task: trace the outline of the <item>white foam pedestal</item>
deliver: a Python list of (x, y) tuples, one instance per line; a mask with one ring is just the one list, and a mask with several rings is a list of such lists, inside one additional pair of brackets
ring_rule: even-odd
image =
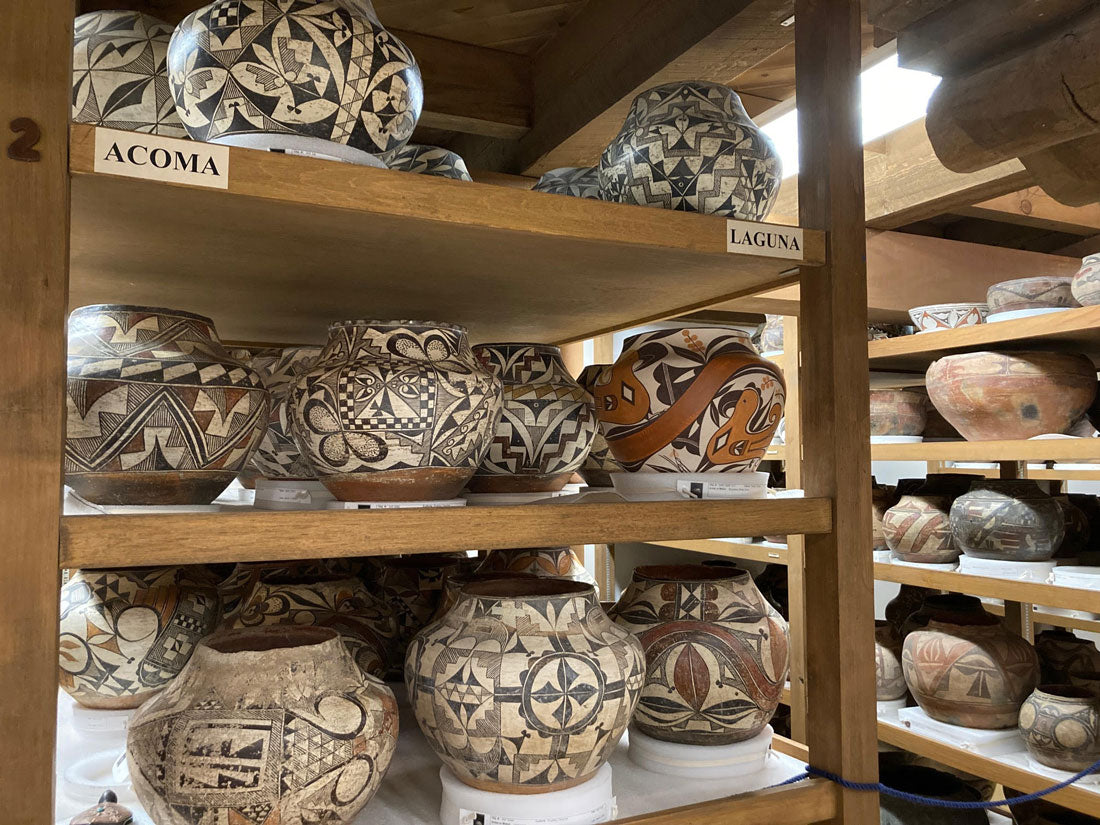
[(1056, 566), (1055, 561), (1027, 562), (986, 559), (964, 555), (959, 560), (958, 571), (963, 574), (1042, 583), (1048, 582)]
[(893, 563), (892, 551), (888, 550), (873, 550), (873, 561), (876, 563), (883, 563), (888, 564)]
[(998, 730), (975, 729), (946, 723), (933, 719), (919, 707), (898, 710), (898, 720), (906, 727), (927, 737), (987, 756), (991, 756), (1014, 752), (1024, 747), (1022, 739), (1017, 728)]
[(949, 572), (956, 570), (958, 565), (954, 562), (946, 563), (921, 563), (902, 560), (892, 556), (890, 564), (928, 570), (932, 570)]
[(495, 793), (477, 789), (462, 783), (445, 765), (439, 772), (442, 788), (440, 819), (442, 825), (541, 825), (594, 825), (616, 818), (616, 805), (612, 787), (612, 768), (605, 763), (592, 778), (574, 787), (545, 793), (529, 794)]
[(331, 510), (351, 510), (437, 508), (464, 507), (467, 500), (460, 498), (448, 500), (425, 501), (330, 501), (325, 504), (325, 508)]
[[(1067, 771), (1047, 766), (1034, 759), (1031, 755), (1027, 754), (1025, 763), (1030, 771), (1050, 778), (1058, 783), (1068, 780), (1075, 775), (1076, 771)], [(1077, 780), (1075, 784), (1088, 785), (1094, 787), (1100, 785), (1100, 774), (1090, 774)]]
[(60, 770), (60, 779), (58, 783), (59, 804), (76, 812), (95, 804), (105, 789), (109, 788), (115, 791), (121, 804), (128, 805), (138, 802), (133, 791), (125, 758), (126, 737), (128, 724), (137, 709), (117, 710), (89, 709), (74, 703), (69, 729), (72, 736), (68, 752), (80, 755)]
[(336, 499), (319, 480), (299, 480), (258, 478), (255, 482), (255, 492), (254, 505), (257, 509), (272, 510), (306, 510), (325, 509), (327, 503)]
[(872, 435), (870, 438), (870, 443), (875, 444), (895, 444), (922, 443), (924, 440), (923, 436), (887, 435)]
[(906, 708), (907, 704), (907, 698), (903, 697), (895, 700), (881, 700), (876, 702), (876, 712), (878, 717), (896, 717), (900, 711)]
[(769, 724), (760, 734), (746, 741), (725, 745), (695, 745), (675, 743), (658, 740), (639, 731), (634, 725), (628, 731), (629, 758), (635, 764), (651, 772), (688, 778), (733, 779), (751, 776), (759, 773), (765, 768), (773, 736), (773, 730)]
[[(570, 489), (568, 484), (567, 487), (557, 491), (550, 491), (519, 493), (463, 493), (463, 499), (472, 505), (485, 506), (504, 506), (529, 504), (551, 498), (559, 498), (577, 494), (577, 487)], [(608, 488), (601, 488), (594, 491), (601, 492)]]

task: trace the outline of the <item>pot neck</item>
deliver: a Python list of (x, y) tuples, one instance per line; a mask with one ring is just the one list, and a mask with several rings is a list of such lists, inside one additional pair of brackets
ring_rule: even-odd
[(1049, 498), (1038, 485), (1036, 481), (1028, 479), (982, 479), (973, 482), (969, 490), (973, 491), (985, 490), (1014, 497), (1026, 496), (1030, 498)]
[(555, 595), (500, 597), (471, 594), (464, 589), (459, 591), (456, 605), (448, 615), (462, 620), (489, 617), (495, 618), (509, 628), (530, 627), (534, 633), (543, 628), (559, 631), (570, 623), (583, 622), (592, 610), (599, 611), (599, 603), (593, 588), (587, 586), (583, 592)]
[[(323, 686), (325, 690), (337, 690), (360, 681), (360, 675), (339, 635), (334, 631), (311, 627), (286, 627), (273, 625), (261, 628), (222, 631), (208, 638), (196, 647), (187, 671), (192, 677), (215, 687), (234, 681), (239, 685), (242, 673), (262, 674), (262, 678), (250, 681), (244, 686), (248, 694), (260, 697), (313, 695)], [(282, 646), (270, 647), (271, 640), (286, 639)], [(247, 646), (239, 647), (236, 642), (244, 642)], [(248, 640), (260, 640), (249, 645)]]
[(465, 328), (459, 326), (428, 321), (397, 321), (357, 320), (332, 324), (329, 328), (329, 337), (320, 357), (321, 362), (360, 360), (402, 360), (428, 362), (452, 361), (469, 353), (469, 344)]
[(473, 349), (474, 355), (488, 369), (502, 378), (505, 382), (518, 384), (552, 382), (559, 383), (563, 382), (572, 383), (573, 381), (566, 368), (559, 347), (550, 345), (523, 343), (494, 343), (476, 345)]
[(710, 327), (680, 327), (640, 333), (629, 337), (624, 340), (622, 351), (644, 350), (647, 345), (656, 343), (663, 350), (663, 344), (690, 350), (705, 358), (709, 358), (728, 353), (746, 352), (754, 355), (758, 354), (749, 334), (740, 329)]

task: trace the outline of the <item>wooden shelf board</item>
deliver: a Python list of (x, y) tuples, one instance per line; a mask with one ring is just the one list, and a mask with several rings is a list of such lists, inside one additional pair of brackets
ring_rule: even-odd
[(826, 780), (808, 780), (788, 787), (777, 787), (613, 821), (610, 825), (757, 825), (763, 821), (773, 825), (808, 825), (812, 823), (832, 821), (838, 812), (838, 786)]
[(871, 444), (871, 456), (873, 461), (964, 461), (985, 462), (1006, 461), (1085, 461), (1100, 459), (1100, 438), (1060, 438), (1052, 439), (1008, 441), (961, 441), (925, 442), (906, 444)]
[[(1055, 785), (1055, 780), (973, 752), (934, 740), (893, 724), (879, 720), (878, 733), (880, 741), (919, 755), (936, 760), (955, 768), (996, 782), (1021, 793), (1029, 793)], [(1092, 816), (1100, 816), (1100, 792), (1088, 791), (1074, 785), (1045, 797), (1050, 801)]]
[[(567, 342), (686, 312), (798, 279), (795, 261), (727, 253), (725, 218), (625, 205), (364, 167), (311, 158), (231, 148), (228, 190), (161, 183), (94, 172), (95, 127), (73, 124), (71, 140), (72, 208), (70, 306), (105, 302), (168, 306), (210, 315), (226, 340), (283, 343), (323, 343), (328, 322), (352, 318), (429, 318), (467, 325), (474, 342), (491, 339)], [(806, 265), (824, 261), (824, 233), (804, 231)]]
[(1053, 349), (1083, 352), (1100, 364), (1100, 306), (1091, 306), (1015, 320), (868, 342), (868, 352), (871, 370), (922, 372), (935, 360), (951, 353), (981, 350), (986, 348), (1007, 349)]
[(874, 563), (874, 575), (877, 580), (913, 585), (1028, 604), (1100, 612), (1100, 591), (1066, 587), (1047, 584), (971, 575), (952, 571), (925, 570), (920, 568), (886, 563)]
[(542, 504), (516, 506), (366, 511), (321, 511), (267, 512), (241, 508), (241, 512), (167, 514), (67, 516), (62, 519), (60, 567), (67, 568), (300, 559), (556, 545), (673, 540), (719, 536), (735, 532), (826, 533), (832, 528), (831, 502), (823, 497), (798, 499)]
[(788, 564), (788, 550), (786, 546), (735, 539), (697, 539), (676, 541), (652, 542), (647, 543), (657, 546), (722, 556), (732, 558), (784, 565)]

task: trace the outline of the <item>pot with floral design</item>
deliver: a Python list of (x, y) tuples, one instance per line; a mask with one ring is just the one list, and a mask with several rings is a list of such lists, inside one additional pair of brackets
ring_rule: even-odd
[(625, 340), (622, 352), (612, 368), (601, 373), (593, 387), (597, 413), (613, 455), (627, 471), (691, 473), (708, 472), (755, 472), (783, 417), (786, 390), (782, 372), (776, 364), (758, 356), (747, 333), (736, 329), (703, 327), (658, 330), (633, 336)]
[(329, 340), (314, 367), (297, 380), (293, 393), (293, 430), (300, 446), (322, 482), (340, 501), (441, 500), (454, 498), (474, 473), (489, 445), (501, 405), (501, 379), (487, 372), (473, 356), (464, 327), (420, 321), (345, 321), (329, 326)]

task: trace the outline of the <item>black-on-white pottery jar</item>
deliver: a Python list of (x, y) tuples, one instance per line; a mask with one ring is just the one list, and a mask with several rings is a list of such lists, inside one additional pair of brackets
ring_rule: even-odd
[(462, 157), (456, 153), (437, 146), (409, 143), (399, 149), (383, 154), (382, 159), (389, 169), (467, 181), (473, 181)]
[(184, 126), (177, 114), (167, 78), (166, 56), (173, 27), (158, 19), (135, 11), (99, 11), (77, 16), (74, 26), (72, 119), (77, 122), (173, 137), (186, 137)]
[(756, 127), (733, 90), (724, 85), (701, 81), (685, 81), (659, 85), (637, 96), (621, 130), (602, 154), (599, 166), (601, 198), (610, 201), (721, 215), (744, 220), (763, 221), (773, 205), (781, 180), (781, 161), (771, 141)]
[(545, 172), (531, 189), (535, 191), (592, 199), (600, 199), (599, 180), (599, 170), (595, 167), (561, 167)]
[(411, 137), (422, 108), (423, 88), (419, 69), (409, 49), (381, 25), (369, 0), (219, 0), (186, 16), (173, 34), (168, 53), (169, 80), (180, 117), (192, 139), (339, 159), (366, 165), (383, 166), (375, 155), (402, 147)]

